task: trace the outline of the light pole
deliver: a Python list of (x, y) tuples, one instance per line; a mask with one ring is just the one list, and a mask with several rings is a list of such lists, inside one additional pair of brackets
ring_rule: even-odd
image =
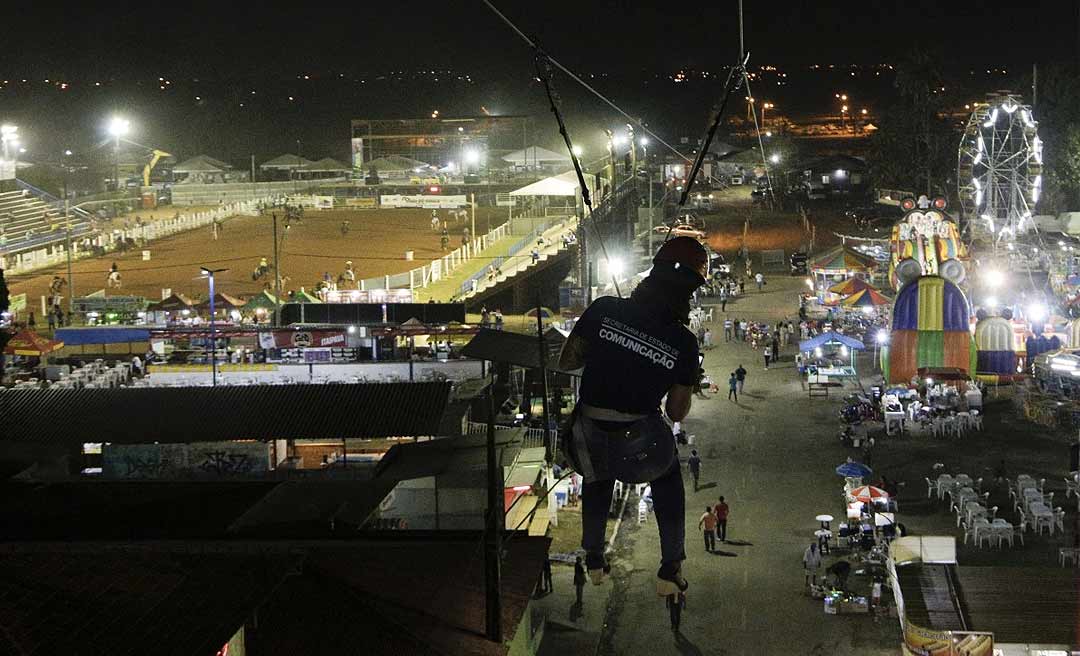
[(70, 317), (73, 311), (73, 280), (71, 228), (70, 209), (70, 202), (68, 186), (68, 181), (70, 170), (66, 158), (72, 156), (72, 150), (66, 149), (63, 154), (61, 161), (64, 173), (64, 215), (66, 227), (66, 242), (65, 249), (67, 262), (68, 300), (68, 316)]
[(775, 105), (770, 102), (766, 102), (762, 104), (761, 119), (761, 126), (763, 129), (766, 125), (766, 111), (770, 109), (775, 109)]
[(217, 371), (216, 358), (216, 333), (215, 310), (215, 290), (214, 277), (216, 273), (228, 271), (228, 268), (218, 269), (212, 269), (205, 267), (200, 267), (202, 274), (208, 279), (210, 300), (210, 342), (212, 374), (212, 386), (216, 386)]
[(108, 129), (109, 134), (114, 137), (114, 162), (115, 166), (114, 171), (114, 180), (116, 191), (120, 191), (119, 174), (119, 162), (120, 140), (130, 132), (130, 121), (120, 117), (113, 117), (110, 122)]

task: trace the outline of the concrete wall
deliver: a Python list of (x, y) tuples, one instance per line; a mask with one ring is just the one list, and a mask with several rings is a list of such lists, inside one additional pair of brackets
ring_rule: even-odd
[[(476, 487), (448, 487), (441, 478), (437, 486), (435, 477), (409, 480), (400, 482), (386, 499), (380, 509), (379, 516), (385, 519), (404, 519), (410, 530), (458, 530), (483, 528), (483, 513), (486, 506), (486, 494), (483, 486), (483, 476), (479, 475)], [(436, 507), (438, 512), (438, 523), (436, 527)], [(436, 505), (436, 492), (438, 496)]]

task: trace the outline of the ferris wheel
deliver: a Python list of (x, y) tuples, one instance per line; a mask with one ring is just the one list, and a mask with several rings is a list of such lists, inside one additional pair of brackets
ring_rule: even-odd
[(989, 94), (986, 102), (976, 104), (965, 128), (958, 153), (958, 178), (959, 194), (970, 237), (986, 238), (995, 243), (1006, 240), (1034, 227), (1032, 216), (1041, 192), (1042, 178), (1042, 145), (1030, 106), (1022, 104), (1020, 96), (1006, 92)]

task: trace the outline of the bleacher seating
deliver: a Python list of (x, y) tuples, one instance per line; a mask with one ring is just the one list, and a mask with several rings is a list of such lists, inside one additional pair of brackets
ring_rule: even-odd
[[(63, 219), (63, 212), (24, 189), (0, 193), (0, 227), (6, 240), (6, 251), (11, 252), (41, 246), (66, 239), (66, 224)], [(89, 228), (89, 222), (82, 217), (72, 216), (73, 234), (82, 234)]]

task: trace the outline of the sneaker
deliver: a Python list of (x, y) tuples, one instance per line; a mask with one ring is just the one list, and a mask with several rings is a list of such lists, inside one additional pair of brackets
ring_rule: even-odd
[(688, 588), (688, 583), (683, 577), (681, 573), (681, 563), (677, 563), (672, 565), (666, 564), (662, 565), (657, 574), (657, 595), (661, 597), (665, 597), (676, 594), (680, 592), (685, 592)]
[(594, 585), (601, 585), (606, 577), (611, 571), (611, 566), (607, 563), (603, 553), (599, 554), (587, 553), (585, 561), (589, 577)]

